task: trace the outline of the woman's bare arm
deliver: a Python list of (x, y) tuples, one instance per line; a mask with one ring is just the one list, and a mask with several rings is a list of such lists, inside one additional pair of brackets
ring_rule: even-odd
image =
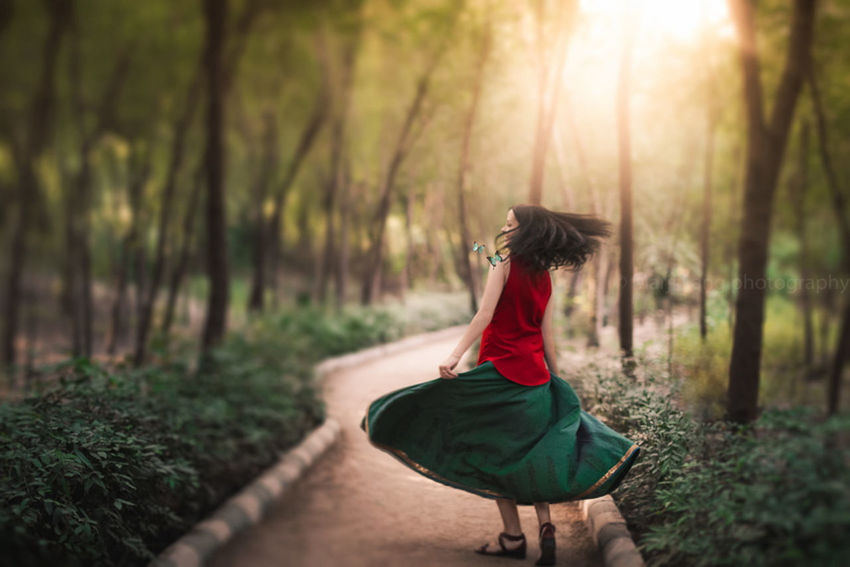
[(551, 294), (544, 313), (542, 325), (542, 332), (544, 352), (544, 357), (550, 373), (554, 375), (559, 375), (553, 329), (553, 319), (554, 303)]
[(491, 321), (506, 281), (509, 268), (508, 262), (499, 262), (490, 271), (487, 280), (479, 309), (468, 326), (466, 331), (449, 357), (439, 366), (440, 376), (444, 378), (455, 378), (457, 374), (454, 369), (460, 359), (476, 338), (480, 336), (484, 330)]

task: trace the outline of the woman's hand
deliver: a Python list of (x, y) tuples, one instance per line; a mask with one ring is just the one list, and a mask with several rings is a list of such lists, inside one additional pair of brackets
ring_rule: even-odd
[(452, 379), (457, 377), (457, 373), (453, 371), (460, 359), (460, 357), (452, 353), (439, 367), (440, 377), (446, 379)]

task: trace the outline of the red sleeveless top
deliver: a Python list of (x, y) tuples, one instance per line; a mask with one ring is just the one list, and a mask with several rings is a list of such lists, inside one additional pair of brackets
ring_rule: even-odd
[(548, 272), (531, 273), (520, 257), (510, 259), (509, 274), (491, 321), (483, 332), (478, 362), (492, 361), (497, 371), (510, 381), (529, 386), (545, 384), (550, 378), (544, 357), (542, 330), (543, 317), (551, 292), (551, 280)]

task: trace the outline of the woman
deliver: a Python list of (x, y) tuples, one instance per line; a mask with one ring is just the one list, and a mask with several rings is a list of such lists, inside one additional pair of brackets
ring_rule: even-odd
[[(610, 235), (610, 223), (591, 216), (554, 212), (538, 206), (523, 205), (511, 208), (497, 241), (503, 240), (508, 253), (490, 257), (492, 265), (479, 310), (451, 354), (439, 367), (440, 378), (391, 392), (371, 402), (361, 423), (373, 445), (388, 452), (419, 473), (444, 484), (496, 500), (505, 527), (498, 537), (499, 549), (485, 543), (476, 553), (525, 559), (526, 541), (520, 525), (517, 506), (534, 504), (539, 522), (540, 554), (536, 565), (552, 565), (555, 561), (555, 527), (550, 520), (549, 503), (599, 497), (616, 489), (640, 453), (638, 446), (581, 409), (578, 398), (570, 385), (559, 377), (552, 331), (551, 269), (568, 266), (578, 269), (599, 249), (600, 239)], [(477, 368), (459, 374), (454, 370), (463, 354), (480, 334), (482, 339)]]

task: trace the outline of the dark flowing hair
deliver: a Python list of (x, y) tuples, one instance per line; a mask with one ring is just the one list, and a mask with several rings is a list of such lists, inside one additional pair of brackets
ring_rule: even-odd
[[(551, 211), (541, 206), (533, 205), (516, 205), (511, 208), (519, 226), (510, 232), (510, 242), (505, 247), (509, 251), (506, 257), (515, 256), (522, 258), (532, 271), (546, 271), (563, 267), (570, 267), (579, 270), (590, 257), (597, 252), (601, 244), (602, 239), (611, 236), (611, 223), (592, 215)], [(500, 233), (496, 238), (497, 243), (509, 233)]]

